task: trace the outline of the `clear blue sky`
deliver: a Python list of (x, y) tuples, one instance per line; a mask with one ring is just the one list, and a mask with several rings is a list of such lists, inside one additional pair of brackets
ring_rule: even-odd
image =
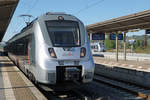
[[(150, 9), (150, 0), (20, 0), (20, 1), (16, 10), (9, 26), (5, 35), (3, 39), (3, 41), (7, 41), (9, 39), (14, 35), (20, 31), (25, 25), (23, 19), (23, 18), (18, 17), (19, 15), (24, 14), (31, 14), (35, 18), (38, 16), (47, 12), (64, 12), (75, 15), (77, 17), (81, 20), (82, 20), (85, 25), (92, 24), (97, 22), (101, 22), (110, 19), (131, 14)], [(144, 34), (144, 31), (141, 31), (137, 33), (130, 33), (133, 34)]]

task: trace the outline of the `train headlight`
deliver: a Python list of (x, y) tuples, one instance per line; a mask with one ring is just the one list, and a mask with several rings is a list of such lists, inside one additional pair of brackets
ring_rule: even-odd
[(58, 16), (58, 20), (63, 20), (65, 19), (61, 16)]
[(85, 57), (86, 53), (86, 49), (83, 47), (82, 47), (80, 52), (80, 56), (81, 58)]
[(56, 55), (53, 48), (49, 48), (48, 50), (50, 54), (50, 55), (52, 58), (56, 58)]

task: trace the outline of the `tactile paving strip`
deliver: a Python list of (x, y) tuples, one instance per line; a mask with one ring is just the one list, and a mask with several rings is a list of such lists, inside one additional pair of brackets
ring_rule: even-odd
[(15, 66), (14, 65), (8, 58), (3, 56), (4, 57), (0, 57), (0, 62), (1, 72), (4, 78), (3, 79), (3, 83), (5, 84), (3, 88), (4, 93), (5, 91), (5, 96), (6, 100), (46, 100), (46, 99), (32, 83), (27, 79), (19, 69)]

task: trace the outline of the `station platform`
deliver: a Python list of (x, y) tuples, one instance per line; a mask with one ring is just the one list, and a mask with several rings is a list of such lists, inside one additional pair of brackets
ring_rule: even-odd
[(0, 56), (0, 100), (47, 100), (39, 90), (29, 81), (26, 77), (13, 63), (14, 62), (11, 62), (7, 56)]
[(129, 60), (131, 61), (124, 61), (122, 60), (118, 61), (118, 62), (112, 59), (107, 59), (99, 57), (94, 57), (94, 61), (96, 66), (95, 71), (96, 74), (98, 74), (113, 78), (124, 81), (136, 84), (142, 86), (150, 88), (150, 62), (146, 61), (142, 62), (133, 61)]

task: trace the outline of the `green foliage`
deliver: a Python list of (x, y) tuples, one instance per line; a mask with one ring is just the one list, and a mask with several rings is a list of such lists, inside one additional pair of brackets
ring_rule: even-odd
[(109, 40), (109, 39), (108, 35), (104, 42), (105, 46), (106, 46), (106, 50), (115, 49), (115, 40)]
[(138, 47), (135, 49), (135, 53), (150, 53), (150, 46), (145, 47), (147, 48), (142, 47)]
[[(127, 37), (126, 43), (126, 47), (129, 51), (131, 49), (131, 45), (128, 41), (131, 39), (135, 39), (136, 41), (133, 45), (133, 52), (138, 53), (150, 53), (150, 36), (147, 36), (147, 44), (148, 44), (145, 48), (144, 45), (144, 35), (140, 36), (137, 36)], [(115, 49), (116, 45), (115, 41), (116, 42), (115, 40), (109, 40), (109, 36), (107, 34), (105, 41), (104, 41), (106, 48), (106, 50), (111, 51), (111, 52)], [(122, 50), (123, 50), (123, 40), (119, 40), (118, 43), (119, 49)]]
[(134, 48), (135, 49), (141, 46), (141, 42), (143, 42), (139, 40), (135, 40), (137, 41), (133, 44)]
[(129, 49), (130, 49), (130, 45), (129, 42), (126, 42), (126, 48)]

